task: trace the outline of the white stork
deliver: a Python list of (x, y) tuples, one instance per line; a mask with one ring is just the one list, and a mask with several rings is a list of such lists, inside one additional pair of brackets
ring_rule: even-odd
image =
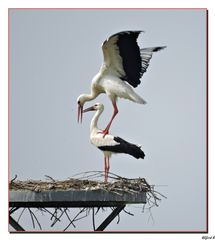
[(110, 99), (114, 107), (114, 111), (110, 121), (105, 129), (102, 131), (104, 135), (108, 134), (111, 125), (114, 118), (118, 112), (118, 110), (116, 102), (118, 97), (123, 98), (142, 104), (146, 103), (142, 98), (135, 93), (133, 88), (135, 88), (140, 84), (140, 80), (143, 74), (147, 69), (151, 58), (153, 53), (165, 48), (165, 46), (157, 47), (153, 47), (140, 49), (137, 43), (137, 39), (139, 35), (142, 31), (124, 31), (115, 34), (109, 37), (102, 45), (104, 61), (97, 75), (93, 78), (91, 86), (91, 94), (82, 94), (78, 97), (77, 101), (78, 105), (78, 122), (82, 120), (82, 113), (85, 102), (95, 99), (98, 95), (102, 93), (106, 93)]
[(108, 175), (110, 167), (110, 162), (109, 160), (113, 152), (114, 153), (121, 153), (128, 154), (138, 159), (141, 158), (143, 159), (145, 156), (144, 152), (141, 150), (141, 146), (136, 145), (128, 142), (119, 137), (116, 137), (112, 135), (108, 134), (104, 137), (103, 134), (99, 128), (98, 130), (97, 123), (99, 118), (104, 109), (104, 105), (100, 103), (97, 103), (91, 107), (84, 110), (83, 109), (83, 113), (91, 111), (96, 111), (95, 115), (94, 116), (91, 121), (90, 128), (90, 139), (91, 143), (101, 150), (103, 151), (104, 155), (105, 177), (105, 181), (106, 183), (108, 179)]

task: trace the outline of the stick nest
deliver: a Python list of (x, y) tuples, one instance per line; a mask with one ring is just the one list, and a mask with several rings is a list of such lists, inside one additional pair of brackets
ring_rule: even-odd
[(28, 190), (38, 192), (54, 190), (52, 191), (66, 190), (64, 191), (73, 190), (103, 190), (113, 192), (120, 192), (118, 193), (127, 192), (131, 193), (146, 192), (153, 192), (153, 186), (150, 186), (144, 178), (128, 179), (112, 173), (109, 173), (109, 178), (110, 182), (104, 182), (100, 180), (103, 176), (104, 172), (98, 172), (92, 171), (94, 172), (87, 172), (75, 175), (67, 180), (56, 180), (51, 177), (46, 175), (47, 181), (37, 180), (26, 180), (24, 181), (16, 180), (17, 176), (10, 181), (10, 190), (19, 191), (23, 191)]

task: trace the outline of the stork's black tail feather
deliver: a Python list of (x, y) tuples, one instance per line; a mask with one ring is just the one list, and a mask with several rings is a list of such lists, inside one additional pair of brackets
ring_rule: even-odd
[(114, 153), (123, 153), (128, 154), (138, 159), (140, 158), (144, 159), (145, 155), (143, 151), (142, 152), (141, 147), (134, 144), (128, 142), (119, 137), (114, 137), (114, 141), (118, 142), (119, 144), (112, 146), (100, 146), (99, 149), (103, 151), (110, 151)]
[(134, 144), (130, 143), (119, 137), (114, 137), (114, 139), (115, 141), (121, 143), (118, 145), (120, 150), (123, 152), (133, 156), (134, 157), (138, 159), (139, 158), (140, 158), (144, 159), (145, 155), (143, 151), (142, 152), (141, 147)]

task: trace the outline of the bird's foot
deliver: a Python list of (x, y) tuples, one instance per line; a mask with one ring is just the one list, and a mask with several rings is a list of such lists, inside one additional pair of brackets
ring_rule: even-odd
[(102, 131), (98, 133), (102, 133), (103, 135), (103, 139), (108, 133), (109, 135), (109, 130), (107, 129), (105, 129)]

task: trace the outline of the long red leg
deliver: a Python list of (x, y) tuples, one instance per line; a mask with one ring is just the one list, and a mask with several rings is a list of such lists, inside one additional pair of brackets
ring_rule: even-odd
[(110, 158), (109, 160), (110, 157), (108, 155), (107, 160), (108, 160), (107, 163), (107, 182), (108, 180), (109, 173), (110, 167)]
[(106, 160), (106, 156), (104, 156), (104, 165), (105, 175), (104, 179), (105, 183), (107, 181), (106, 168), (107, 170)]
[(103, 137), (109, 133), (109, 130), (111, 126), (113, 120), (118, 113), (119, 112), (117, 106), (116, 101), (112, 101), (113, 107), (114, 107), (114, 111), (110, 121), (106, 127), (102, 132), (104, 134)]

